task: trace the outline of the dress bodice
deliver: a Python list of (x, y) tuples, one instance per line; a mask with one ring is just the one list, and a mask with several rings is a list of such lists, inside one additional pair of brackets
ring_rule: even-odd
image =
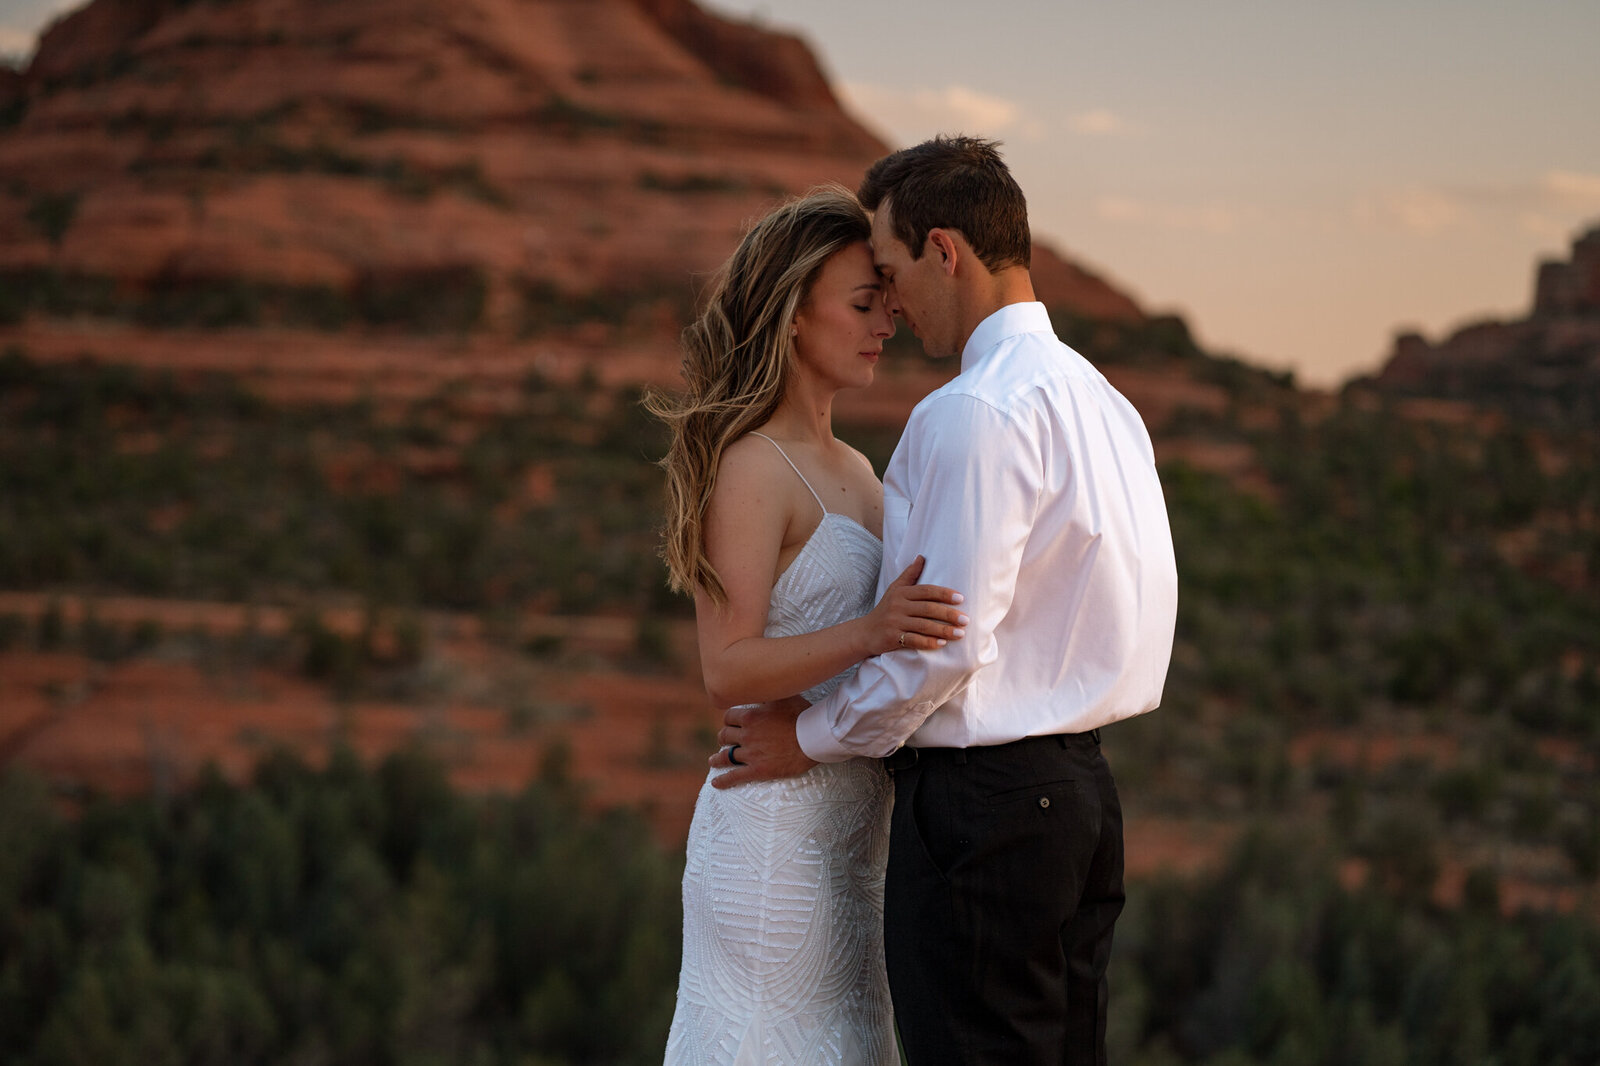
[[(837, 512), (825, 512), (816, 529), (773, 586), (764, 635), (769, 638), (800, 635), (864, 615), (874, 604), (882, 551), (880, 540), (854, 520)], [(825, 697), (857, 668), (853, 667), (806, 691), (802, 695), (812, 704)]]

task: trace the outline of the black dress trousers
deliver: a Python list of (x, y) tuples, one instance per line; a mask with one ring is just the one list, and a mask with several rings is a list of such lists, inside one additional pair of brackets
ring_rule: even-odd
[(910, 1065), (971, 1064), (1058, 1066), (1105, 1063), (1106, 977), (1114, 923), (1124, 904), (1122, 817), (1115, 786), (1095, 733), (1030, 738), (995, 747), (903, 749), (884, 761), (894, 775), (895, 801), (886, 888), (885, 927), (888, 973), (899, 1032)]

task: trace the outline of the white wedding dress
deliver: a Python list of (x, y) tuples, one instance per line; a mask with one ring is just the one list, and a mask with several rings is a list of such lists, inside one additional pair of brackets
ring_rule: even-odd
[[(898, 1062), (882, 945), (883, 874), (888, 848), (890, 781), (877, 760), (853, 759), (844, 763), (819, 765), (798, 778), (748, 784), (721, 792), (707, 780), (698, 797), (688, 840), (683, 887), (684, 933), (680, 984), (665, 1059), (668, 1066), (811, 1066), (892, 1066)], [(881, 542), (852, 519), (823, 509), (822, 521), (773, 587), (765, 637), (797, 635), (858, 617), (873, 606), (881, 556)], [(813, 703), (835, 688), (853, 669), (803, 694)]]

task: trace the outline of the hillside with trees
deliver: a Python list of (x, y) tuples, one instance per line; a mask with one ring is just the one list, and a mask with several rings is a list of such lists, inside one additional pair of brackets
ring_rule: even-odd
[[(609, 834), (635, 817), (585, 790), (620, 770), (575, 756), (583, 727), (608, 725), (603, 705), (563, 716), (527, 708), (506, 685), (482, 741), (529, 739), (542, 770), (454, 793), (462, 740), (425, 724), (453, 698), (444, 666), (460, 653), (439, 620), (476, 618), (485, 671), (515, 665), (541, 683), (588, 670), (635, 676), (662, 693), (694, 665), (685, 603), (667, 595), (654, 551), (662, 438), (631, 392), (529, 379), (503, 410), (489, 413), (446, 392), (398, 412), (363, 403), (279, 406), (225, 376), (184, 377), (95, 364), (38, 363), (15, 349), (0, 359), (0, 584), (45, 606), (0, 614), (0, 677), (50, 716), (6, 744), (22, 837), (37, 823), (40, 840), (14, 848), (2, 971), (28, 1062), (87, 1061), (90, 1032), (148, 1039), (168, 1062), (206, 1061), (217, 1045), (242, 1062), (306, 1053), (319, 1061), (646, 1062), (672, 993), (676, 840), (631, 828), (628, 847), (568, 844), (605, 868), (587, 874), (567, 860), (527, 878), (574, 878), (565, 933), (539, 934), (539, 974), (451, 935), (436, 954), (393, 930), (460, 921), (491, 947), (503, 936), (490, 894), (523, 890), (495, 857), (521, 804), (561, 803), (560, 832)], [(1163, 708), (1107, 732), (1128, 809), (1134, 904), (1119, 945), (1118, 1042), (1131, 1062), (1453, 1062), (1482, 1053), (1510, 1062), (1592, 1062), (1597, 1036), (1600, 803), (1593, 762), (1600, 745), (1600, 470), (1593, 435), (1532, 430), (1474, 411), (1305, 395), (1281, 378), (1194, 350), (1174, 323), (1117, 327), (1059, 315), (1065, 330), (1135, 395), (1149, 377), (1189, 382), (1154, 426), (1178, 551), (1182, 592), (1177, 646)], [(222, 774), (205, 766), (200, 719), (188, 763), (146, 752), (151, 775), (125, 799), (46, 757), (49, 739), (119, 699), (115, 671), (144, 661), (188, 664), (222, 688), (276, 674), (298, 678), (344, 711), (313, 748)], [(226, 634), (62, 610), (119, 595), (298, 608), (286, 628)], [(700, 703), (655, 720), (627, 771), (689, 798), (714, 715)], [(366, 878), (375, 921), (339, 950), (305, 945), (334, 877)], [(379, 770), (351, 753), (376, 705), (412, 709), (410, 736)], [(419, 774), (430, 817), (488, 835), (466, 863), (464, 831), (384, 828)], [(25, 665), (44, 656), (101, 664), (82, 687), (27, 688)], [(632, 618), (624, 646), (598, 653), (572, 642), (581, 619)], [(865, 420), (839, 429), (882, 466), (898, 427)], [(266, 847), (290, 849), (244, 897), (227, 863), (261, 862)], [(627, 995), (598, 1047), (571, 1021)], [(609, 916), (583, 877), (650, 895)], [(296, 998), (301, 986), (339, 990), (337, 1018)], [(313, 791), (353, 789), (365, 797), (286, 798), (274, 773)], [(315, 604), (358, 604), (354, 629), (321, 622)]]
[[(686, 0), (360, 0), (96, 0), (57, 22), (23, 71), (0, 71), (0, 1055), (17, 1065), (247, 1063), (545, 1066), (658, 1061), (673, 1000), (682, 840), (718, 720), (701, 687), (690, 604), (667, 591), (657, 549), (664, 435), (639, 406), (643, 390), (676, 382), (676, 331), (746, 218), (822, 179), (853, 180), (885, 146), (838, 107), (815, 58), (798, 38), (708, 14)], [(1088, 269), (1044, 249), (1036, 270), (1056, 328), (1134, 402), (1152, 432), (1176, 542), (1181, 587), (1177, 642), (1162, 708), (1105, 732), (1127, 811), (1130, 907), (1117, 935), (1111, 1044), (1128, 1064), (1594, 1064), (1600, 1055), (1600, 431), (1562, 373), (1589, 367), (1591, 238), (1542, 279), (1529, 322), (1405, 347), (1385, 375), (1327, 395), (1196, 344), (1181, 318), (1151, 314)], [(839, 398), (834, 427), (882, 469), (913, 402), (949, 376), (901, 332), (868, 391)], [(1517, 344), (1474, 364), (1482, 338)]]

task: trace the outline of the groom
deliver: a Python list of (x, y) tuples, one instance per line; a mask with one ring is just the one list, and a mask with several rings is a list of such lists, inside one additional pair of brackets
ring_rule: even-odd
[(1114, 924), (1124, 902), (1121, 810), (1111, 774), (1099, 750), (1099, 727), (1157, 707), (1167, 671), (1176, 617), (1176, 571), (1166, 511), (1148, 435), (1136, 411), (1088, 362), (1058, 340), (1032, 289), (1026, 201), (991, 141), (941, 137), (883, 158), (868, 171), (858, 195), (873, 214), (872, 247), (891, 311), (903, 317), (931, 357), (960, 356), (960, 374), (916, 406), (884, 475), (883, 575), (898, 575), (919, 553), (928, 560), (920, 579), (965, 593), (966, 638), (933, 652), (899, 652), (870, 659), (825, 701), (729, 711), (714, 765), (736, 767), (713, 782), (718, 788), (801, 773), (817, 762), (882, 756), (896, 783), (884, 914), (887, 961), (899, 1032), (912, 1066), (936, 1063), (1104, 1063), (1108, 961)]

